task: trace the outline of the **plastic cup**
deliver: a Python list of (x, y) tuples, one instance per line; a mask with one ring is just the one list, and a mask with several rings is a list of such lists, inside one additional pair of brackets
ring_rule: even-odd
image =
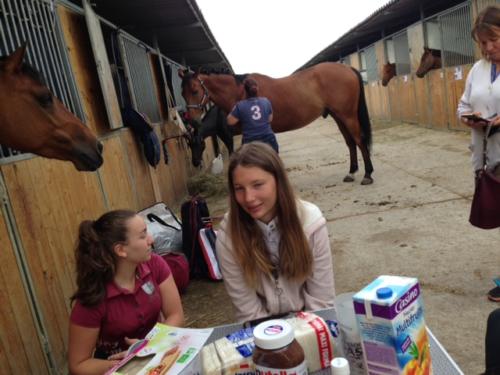
[(354, 310), (353, 299), (354, 292), (350, 292), (337, 295), (335, 302), (336, 312), (343, 344), (344, 356), (348, 361), (350, 365), (350, 373), (353, 375), (362, 375), (366, 374), (363, 359), (362, 345)]

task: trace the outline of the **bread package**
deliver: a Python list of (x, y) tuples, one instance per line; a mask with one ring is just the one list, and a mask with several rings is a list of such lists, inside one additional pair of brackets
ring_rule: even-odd
[(246, 328), (224, 337), (206, 346), (202, 350), (202, 366), (204, 375), (248, 375), (254, 373), (254, 368), (252, 360), (252, 356), (254, 347), (252, 329)]

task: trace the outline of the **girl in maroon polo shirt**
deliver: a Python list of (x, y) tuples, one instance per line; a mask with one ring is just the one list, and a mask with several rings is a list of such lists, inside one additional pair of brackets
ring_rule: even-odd
[(179, 294), (167, 263), (150, 250), (154, 240), (148, 233), (143, 219), (134, 212), (125, 210), (116, 210), (105, 214), (95, 221), (84, 221), (80, 224), (78, 241), (76, 249), (77, 289), (71, 300), (75, 302), (70, 319), (68, 359), (70, 372), (74, 374), (102, 374), (115, 365), (134, 339), (142, 339), (153, 327), (160, 320), (172, 326), (181, 326), (185, 320)]

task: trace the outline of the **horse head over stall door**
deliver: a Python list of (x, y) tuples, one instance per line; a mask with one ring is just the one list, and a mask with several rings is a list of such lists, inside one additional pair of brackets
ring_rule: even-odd
[(20, 151), (33, 153), (45, 157), (71, 161), (78, 171), (94, 171), (102, 165), (102, 144), (97, 140), (96, 136), (53, 95), (44, 83), (38, 72), (28, 65), (22, 63), (27, 46), (23, 45), (9, 56), (0, 57), (0, 144)]
[(396, 76), (396, 65), (397, 64), (388, 62), (383, 65), (382, 70), (382, 84), (384, 87), (388, 85), (389, 81), (395, 76)]
[(182, 117), (188, 130), (188, 136), (186, 137), (191, 150), (193, 166), (197, 167), (201, 165), (203, 152), (205, 148), (205, 139), (208, 137), (212, 137), (215, 149), (215, 153), (217, 156), (220, 152), (217, 137), (220, 138), (225, 145), (230, 155), (233, 151), (233, 133), (231, 128), (227, 125), (226, 114), (217, 106), (213, 105), (200, 120), (193, 118), (187, 113)]
[(275, 79), (259, 74), (251, 74), (244, 76), (236, 76), (225, 74), (202, 74), (179, 70), (182, 81), (182, 94), (187, 103), (190, 115), (195, 118), (201, 116), (203, 106), (210, 100), (225, 111), (230, 112), (236, 102), (244, 98), (244, 88), (242, 82), (244, 78), (251, 77), (259, 84), (259, 94), (266, 97), (272, 102), (273, 112), (272, 130), (277, 133), (297, 129), (309, 124), (320, 116), (331, 115), (335, 120), (348, 146), (350, 154), (350, 166), (349, 173), (343, 180), (347, 182), (354, 181), (354, 174), (358, 169), (357, 151), (356, 146), (360, 148), (365, 166), (365, 174), (361, 183), (365, 185), (373, 182), (372, 176), (373, 168), (370, 157), (371, 127), (365, 99), (363, 82), (359, 72), (343, 64), (326, 62), (318, 64), (312, 67), (295, 73), (288, 77)]
[(436, 49), (430, 49), (425, 46), (424, 51), (421, 57), (420, 64), (415, 74), (419, 78), (423, 78), (430, 70), (435, 69), (440, 69), (442, 65), (441, 56), (441, 51)]

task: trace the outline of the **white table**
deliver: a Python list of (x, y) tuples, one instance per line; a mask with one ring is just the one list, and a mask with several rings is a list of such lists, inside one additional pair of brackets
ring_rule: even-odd
[[(430, 344), (433, 373), (435, 375), (464, 375), (464, 374), (436, 338), (431, 331), (427, 328)], [(232, 324), (215, 327), (213, 332), (207, 341), (209, 343), (243, 328), (242, 324), (236, 323), (237, 324)], [(324, 319), (331, 320), (336, 320), (336, 314), (334, 309), (317, 310), (314, 313), (320, 316)], [(330, 369), (326, 369), (321, 371), (316, 372), (315, 375), (330, 375)]]

